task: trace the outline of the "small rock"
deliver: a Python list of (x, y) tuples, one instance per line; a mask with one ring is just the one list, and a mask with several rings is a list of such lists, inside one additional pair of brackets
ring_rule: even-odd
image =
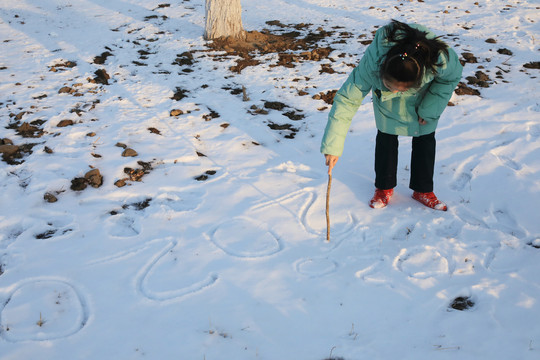
[(476, 78), (480, 80), (481, 81), (490, 81), (490, 80), (489, 76), (485, 73), (481, 71), (477, 71), (475, 74)]
[(462, 52), (463, 59), (464, 59), (466, 63), (478, 63), (478, 61), (476, 57), (472, 53), (468, 52), (464, 52), (463, 54)]
[(127, 167), (125, 168), (124, 169), (124, 173), (128, 175), (129, 176), (129, 180), (133, 181), (137, 181), (140, 182), (142, 178), (146, 173), (145, 170), (141, 169), (134, 169)]
[(170, 111), (170, 116), (178, 116), (184, 114), (184, 112), (182, 110), (178, 109), (174, 109)]
[(85, 178), (89, 185), (95, 188), (96, 188), (100, 187), (103, 183), (103, 177), (98, 169), (93, 169), (85, 174), (84, 178)]
[(121, 180), (118, 180), (113, 184), (118, 187), (122, 187), (126, 186), (126, 183), (124, 179), (119, 179)]
[(127, 148), (123, 151), (122, 156), (125, 157), (133, 157), (138, 156), (138, 153), (134, 150), (130, 148)]
[(511, 56), (513, 55), (513, 52), (511, 50), (504, 48), (500, 49), (497, 50), (497, 51), (499, 54)]
[(50, 193), (45, 193), (44, 196), (44, 200), (49, 203), (54, 203), (58, 201), (57, 197), (54, 195)]
[(59, 94), (66, 93), (71, 93), (72, 89), (71, 87), (65, 86), (61, 88), (60, 88), (58, 92)]
[(18, 152), (19, 150), (19, 146), (6, 144), (8, 145), (0, 145), (0, 153), (5, 155), (7, 156), (11, 156)]
[(120, 147), (126, 149), (127, 147), (127, 145), (119, 142), (115, 144), (116, 147)]
[(74, 124), (73, 120), (67, 119), (63, 119), (65, 120), (61, 120), (57, 125), (57, 127), (65, 127), (74, 125)]
[(78, 177), (80, 178), (75, 178), (72, 180), (71, 181), (71, 190), (77, 191), (81, 191), (87, 188), (87, 180), (84, 178)]

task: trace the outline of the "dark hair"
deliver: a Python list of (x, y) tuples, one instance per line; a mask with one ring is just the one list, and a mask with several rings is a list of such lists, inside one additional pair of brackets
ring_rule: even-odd
[(426, 32), (414, 28), (406, 24), (393, 19), (391, 23), (387, 28), (385, 36), (389, 42), (394, 44), (385, 56), (380, 68), (380, 74), (383, 79), (395, 80), (402, 82), (413, 83), (413, 87), (419, 86), (424, 75), (425, 71), (437, 72), (437, 67), (443, 65), (437, 62), (440, 52), (448, 56), (448, 46), (437, 37), (428, 40)]

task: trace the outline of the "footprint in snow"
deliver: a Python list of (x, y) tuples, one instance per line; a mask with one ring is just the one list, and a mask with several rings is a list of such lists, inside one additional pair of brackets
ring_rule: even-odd
[(450, 188), (456, 191), (460, 191), (464, 189), (466, 185), (470, 183), (472, 177), (471, 173), (467, 172), (461, 172), (455, 176), (453, 180), (450, 184)]
[(499, 155), (495, 154), (495, 155), (503, 165), (515, 171), (518, 171), (522, 169), (522, 165), (518, 163), (509, 157), (504, 155)]
[(473, 177), (473, 172), (479, 162), (478, 160), (469, 158), (464, 164), (459, 166), (450, 184), (450, 188), (456, 191), (460, 191), (464, 189), (471, 181)]
[(525, 232), (510, 213), (503, 209), (495, 209), (492, 213), (496, 221), (490, 226), (493, 228), (502, 231), (517, 238), (525, 238)]
[[(540, 125), (536, 124), (529, 125), (528, 132), (532, 138), (536, 139), (536, 138), (540, 137)], [(538, 111), (540, 112), (540, 110), (537, 110)], [(539, 108), (540, 109), (540, 105)]]
[(17, 240), (20, 235), (24, 232), (23, 224), (13, 224), (9, 225), (0, 227), (0, 249), (5, 249)]
[(34, 238), (41, 240), (53, 238), (57, 239), (65, 235), (75, 232), (78, 228), (77, 224), (74, 223), (74, 218), (72, 215), (63, 213), (53, 213), (37, 217), (39, 218), (35, 221), (34, 229), (32, 230)]
[(438, 236), (446, 238), (457, 238), (461, 231), (463, 226), (462, 223), (454, 220), (450, 224), (446, 224), (442, 225), (442, 224), (437, 228), (436, 233)]
[(393, 234), (391, 237), (392, 240), (400, 241), (404, 241), (408, 239), (411, 234), (412, 234), (417, 224), (416, 223), (400, 224), (402, 223), (398, 224), (394, 224), (391, 228), (390, 230)]
[(105, 224), (108, 234), (113, 237), (124, 238), (133, 237), (139, 235), (141, 231), (141, 227), (140, 223), (136, 219), (131, 216), (127, 214), (121, 213), (116, 213), (105, 220)]
[(178, 192), (172, 191), (161, 194), (155, 198), (155, 202), (161, 206), (176, 212), (194, 211), (199, 207), (201, 203), (204, 198), (205, 193), (201, 191), (194, 191)]

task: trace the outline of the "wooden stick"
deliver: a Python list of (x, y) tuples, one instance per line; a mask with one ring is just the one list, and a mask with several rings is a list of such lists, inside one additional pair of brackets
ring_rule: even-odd
[(327, 236), (326, 240), (329, 241), (330, 241), (330, 221), (329, 208), (330, 192), (331, 188), (332, 176), (333, 175), (329, 174), (328, 179), (327, 191), (326, 198), (326, 212), (327, 232)]

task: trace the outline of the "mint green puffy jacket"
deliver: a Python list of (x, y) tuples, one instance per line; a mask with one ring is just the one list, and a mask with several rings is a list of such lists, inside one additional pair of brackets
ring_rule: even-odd
[[(437, 63), (441, 64), (436, 74), (429, 71), (425, 71), (420, 87), (403, 92), (391, 93), (383, 84), (379, 74), (380, 65), (389, 49), (394, 45), (385, 38), (387, 27), (392, 25), (387, 25), (378, 30), (373, 41), (368, 47), (358, 66), (353, 70), (346, 81), (336, 94), (322, 141), (321, 152), (328, 155), (342, 156), (345, 138), (350, 126), (352, 119), (365, 97), (373, 90), (373, 105), (377, 129), (388, 134), (411, 136), (420, 136), (434, 132), (437, 126), (439, 118), (446, 107), (456, 86), (460, 81), (463, 68), (454, 50), (448, 47), (448, 56), (441, 52)], [(426, 32), (429, 39), (436, 36), (422, 25), (414, 24), (408, 25)], [(428, 123), (422, 126), (418, 122), (419, 115)]]

